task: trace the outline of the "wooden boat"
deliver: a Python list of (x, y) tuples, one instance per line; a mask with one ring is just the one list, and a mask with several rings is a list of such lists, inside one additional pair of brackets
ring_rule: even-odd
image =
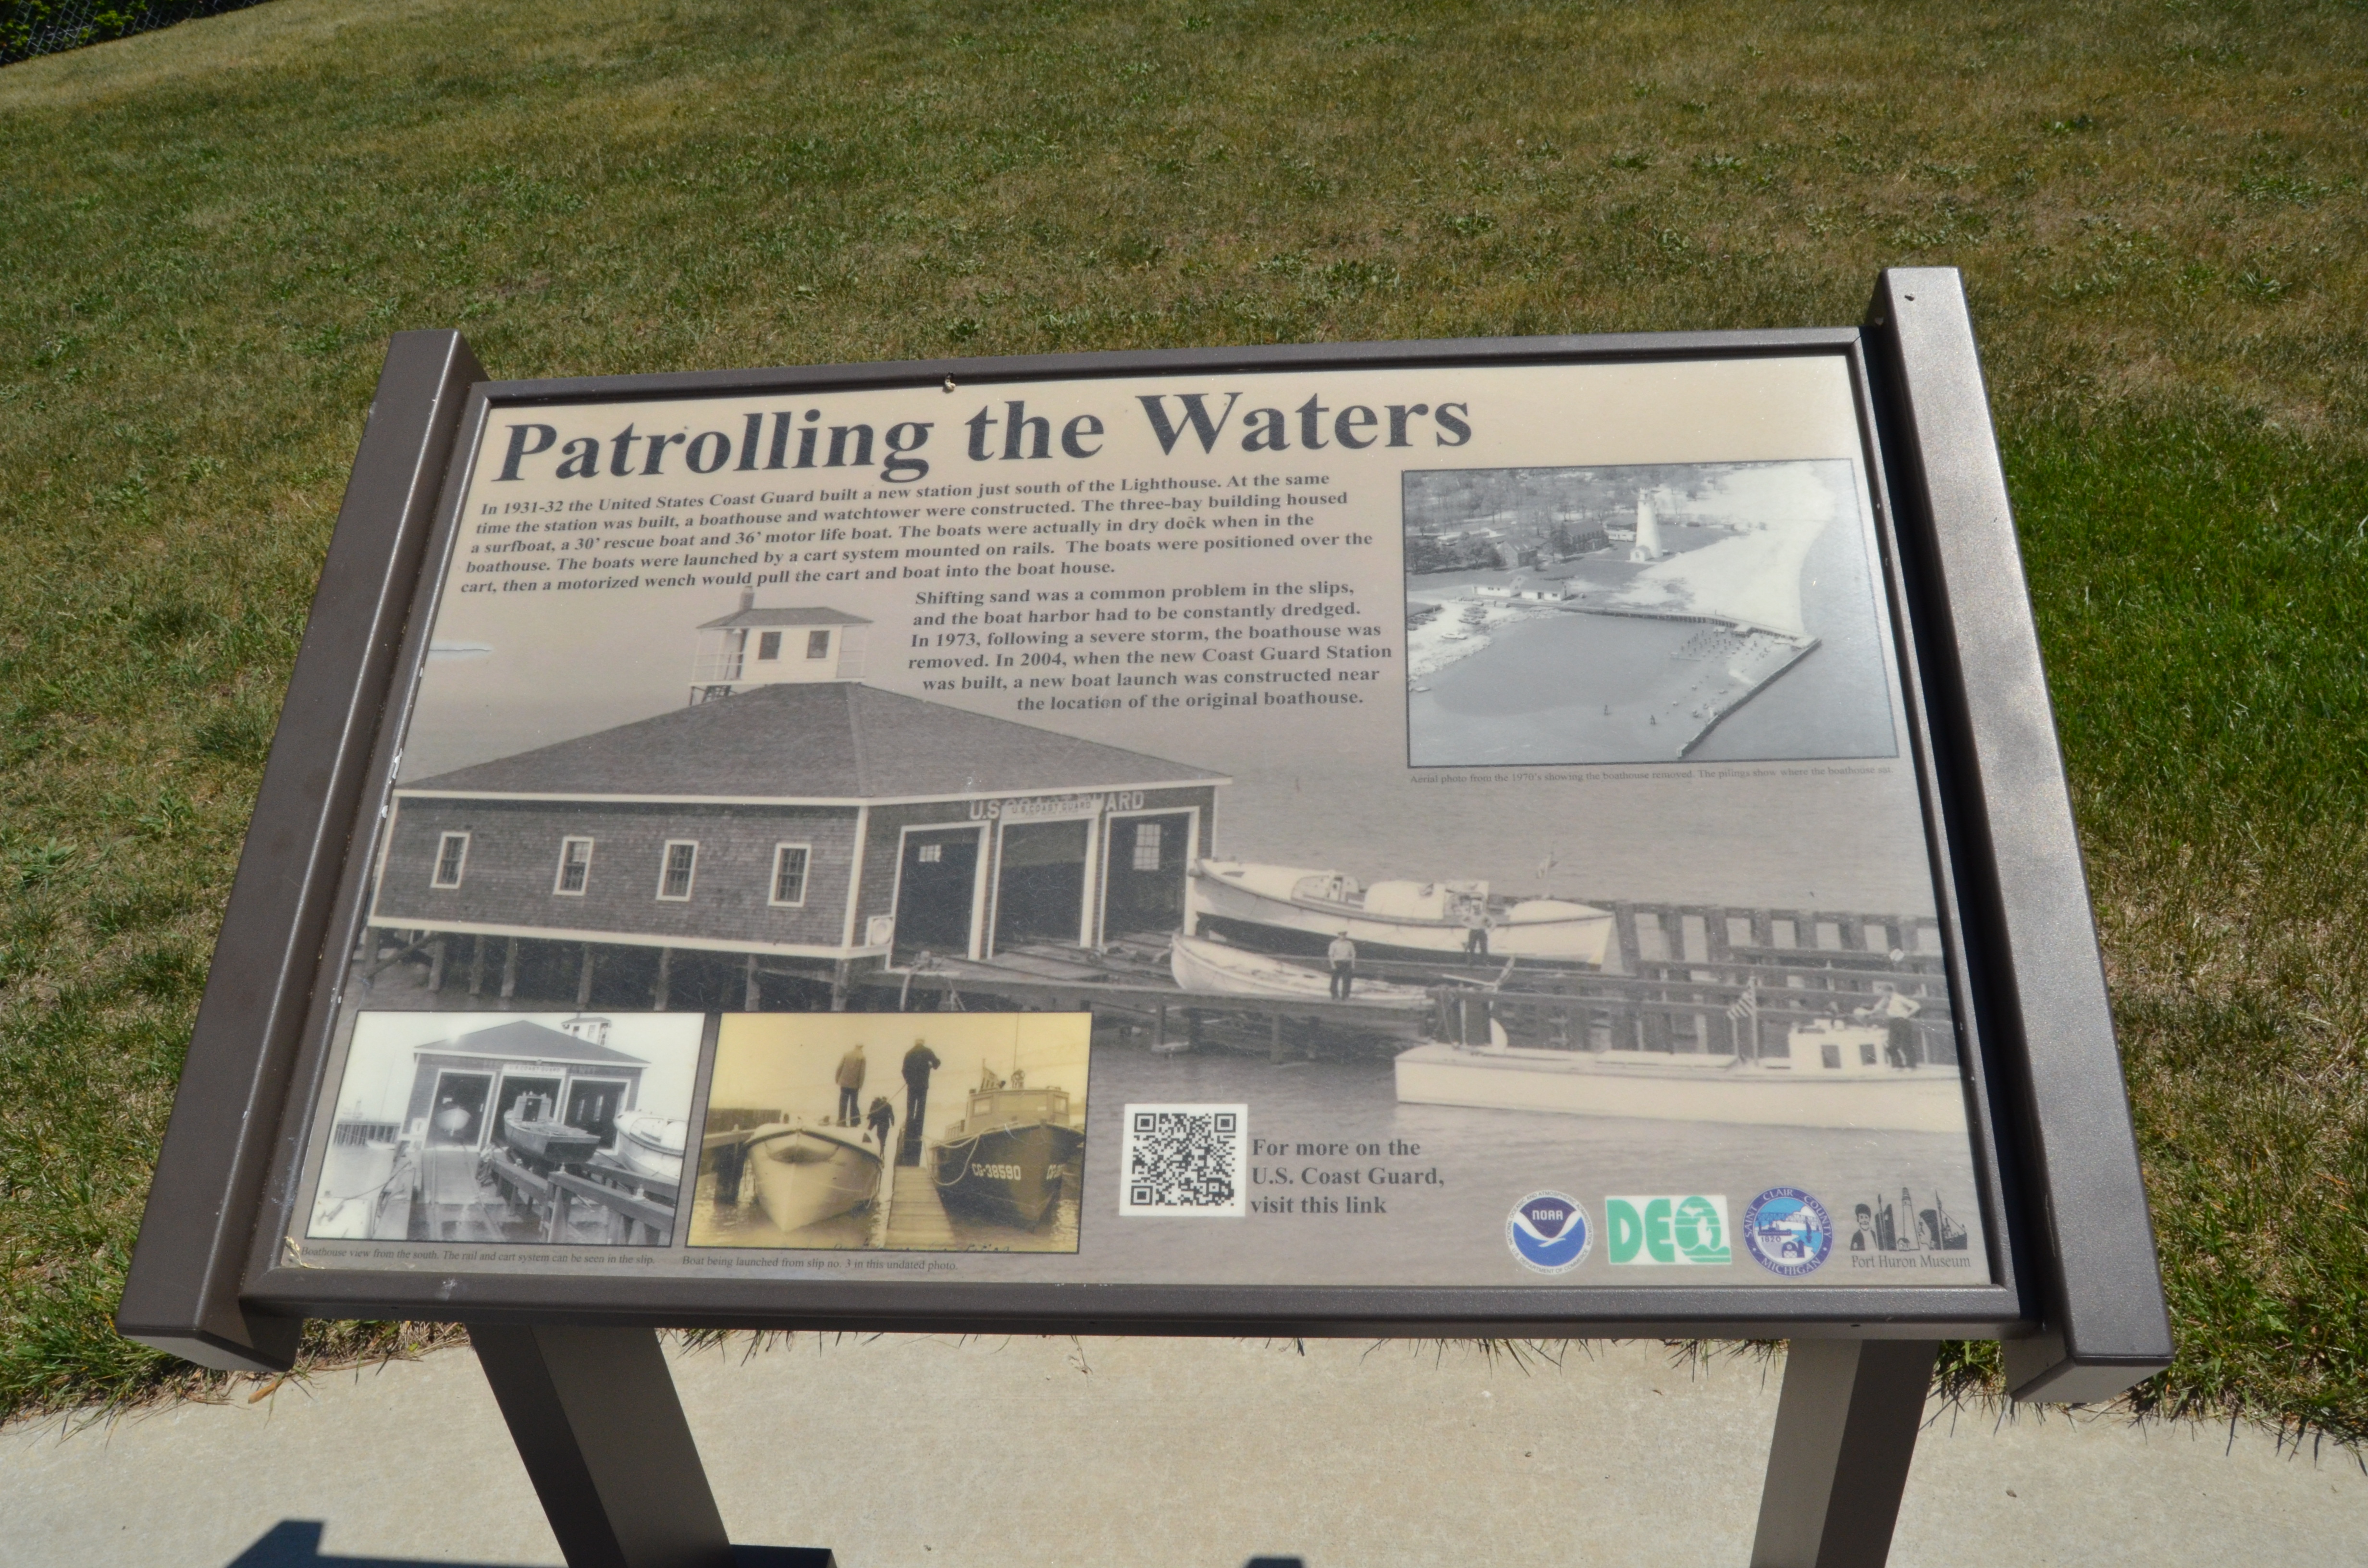
[(856, 1130), (803, 1123), (768, 1123), (747, 1135), (744, 1179), (754, 1179), (757, 1200), (776, 1228), (787, 1233), (849, 1211), (872, 1199), (880, 1190), (882, 1157)]
[(610, 1153), (618, 1165), (638, 1176), (670, 1184), (679, 1184), (687, 1134), (687, 1121), (677, 1119), (668, 1119), (651, 1111), (636, 1110), (620, 1114), (616, 1120), (617, 1140)]
[(1475, 925), (1485, 929), (1487, 957), (1600, 967), (1613, 925), (1610, 913), (1573, 902), (1548, 899), (1515, 900), (1493, 897), (1486, 881), (1385, 881), (1366, 884), (1337, 871), (1234, 861), (1198, 860), (1188, 869), (1185, 931), (1196, 937), (1218, 935), (1247, 948), (1317, 956), (1344, 930), (1366, 956), (1424, 958), (1463, 954)]
[(558, 1119), (551, 1097), (541, 1095), (521, 1095), (503, 1121), (500, 1131), (501, 1142), (532, 1166), (548, 1169), (586, 1161), (600, 1148), (600, 1135)]
[(944, 1203), (985, 1218), (1031, 1229), (1043, 1222), (1058, 1202), (1065, 1183), (1075, 1180), (1085, 1133), (1071, 1122), (1070, 1096), (1061, 1088), (1026, 1085), (1016, 1073), (1008, 1083), (987, 1072), (969, 1097), (962, 1119), (950, 1126), (933, 1150), (932, 1174)]
[[(1171, 939), (1170, 971), (1178, 986), (1187, 992), (1314, 1000), (1330, 1000), (1329, 971), (1178, 932)], [(1353, 983), (1350, 1000), (1372, 1006), (1402, 1007), (1411, 1012), (1426, 1009), (1431, 1005), (1429, 994), (1420, 988), (1360, 979)]]
[(1743, 1060), (1728, 1053), (1683, 1053), (1616, 1050), (1601, 1051), (1424, 1044), (1395, 1058), (1396, 1094), (1401, 1102), (1713, 1123), (1964, 1133), (1967, 1117), (1962, 1074), (1953, 1065), (1894, 1065), (1878, 1045), (1870, 1058), (1858, 1050), (1826, 1051), (1846, 1034), (1854, 1047), (1867, 1043), (1857, 1036), (1884, 1032), (1857, 1023), (1835, 1028), (1803, 1025), (1791, 1031), (1787, 1051)]

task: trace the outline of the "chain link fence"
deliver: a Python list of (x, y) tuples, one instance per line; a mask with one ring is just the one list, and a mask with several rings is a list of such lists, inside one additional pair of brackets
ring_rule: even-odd
[(31, 57), (62, 51), (252, 6), (261, 0), (0, 0), (0, 67)]

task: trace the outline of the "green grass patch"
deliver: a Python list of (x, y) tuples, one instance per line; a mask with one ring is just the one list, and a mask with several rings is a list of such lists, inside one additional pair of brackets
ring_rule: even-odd
[[(2368, 494), (2368, 14), (2355, 5), (1848, 6), (1413, 4), (965, 6), (916, 0), (846, 11), (730, 0), (633, 0), (590, 11), (548, 0), (279, 3), (0, 71), (0, 1411), (199, 1386), (107, 1327), (237, 847), (386, 333), (457, 324), (506, 377), (1156, 346), (1851, 322), (1882, 265), (1962, 266), (1982, 329), (2103, 929), (2181, 1351), (2146, 1402), (2368, 1435), (2368, 1125), (2362, 960)], [(315, 1353), (341, 1356), (385, 1340), (354, 1325), (319, 1330)]]

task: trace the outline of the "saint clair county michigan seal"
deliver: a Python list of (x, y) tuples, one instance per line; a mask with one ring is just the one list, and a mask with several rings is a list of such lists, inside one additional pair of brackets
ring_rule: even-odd
[(1517, 1260), (1531, 1270), (1550, 1275), (1564, 1273), (1577, 1267), (1587, 1256), (1593, 1237), (1586, 1214), (1575, 1199), (1556, 1191), (1537, 1191), (1516, 1204), (1507, 1222), (1507, 1241)]
[(1832, 1251), (1833, 1233), (1827, 1211), (1816, 1198), (1800, 1189), (1780, 1187), (1760, 1193), (1746, 1209), (1743, 1229), (1748, 1250), (1759, 1266), (1783, 1278), (1800, 1278), (1814, 1272), (1825, 1262)]

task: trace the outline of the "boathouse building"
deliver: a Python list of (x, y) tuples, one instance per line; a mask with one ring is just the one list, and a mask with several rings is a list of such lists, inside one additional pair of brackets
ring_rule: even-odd
[(612, 1142), (618, 1115), (635, 1108), (646, 1061), (605, 1044), (609, 1019), (579, 1017), (559, 1030), (519, 1018), (417, 1048), (413, 1053), (413, 1074), (407, 1085), (393, 1079), (339, 1108), (337, 1141), (412, 1139), (427, 1147), (487, 1148), (523, 1096), (544, 1096), (563, 1121), (599, 1135), (604, 1146)]
[[(495, 962), (510, 995), (522, 942), (580, 946), (579, 1004), (590, 999), (597, 950), (625, 948), (656, 962), (648, 983), (662, 1007), (676, 954), (742, 960), (752, 1006), (761, 972), (821, 981), (839, 1002), (861, 972), (929, 953), (982, 960), (1030, 942), (1093, 946), (1131, 932), (1172, 931), (1181, 923), (1187, 865), (1212, 853), (1220, 774), (842, 679), (839, 639), (861, 621), (825, 610), (757, 611), (745, 605), (733, 624), (700, 631), (746, 633), (745, 649), (703, 649), (689, 707), (397, 788), (384, 841), (370, 924), (435, 950), (440, 983), (447, 938), (468, 937), (472, 992)], [(768, 650), (767, 631), (792, 632)]]

